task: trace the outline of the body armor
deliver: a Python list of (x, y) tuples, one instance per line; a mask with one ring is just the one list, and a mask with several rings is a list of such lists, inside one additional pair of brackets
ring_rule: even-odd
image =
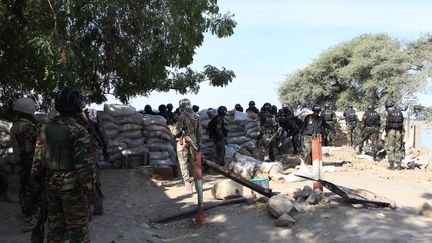
[(393, 110), (388, 113), (387, 129), (400, 130), (404, 129), (403, 128), (403, 114), (398, 110)]
[(378, 113), (375, 111), (367, 111), (366, 114), (366, 123), (365, 125), (369, 127), (375, 126), (379, 126), (380, 122), (380, 118)]
[(322, 114), (323, 119), (328, 122), (333, 122), (333, 112), (330, 110), (327, 109), (323, 111)]
[(72, 170), (75, 168), (73, 162), (73, 142), (71, 138), (68, 129), (70, 124), (58, 124), (48, 123), (43, 129), (42, 134), (42, 138), (44, 145), (42, 152), (42, 166), (49, 169), (56, 170)]

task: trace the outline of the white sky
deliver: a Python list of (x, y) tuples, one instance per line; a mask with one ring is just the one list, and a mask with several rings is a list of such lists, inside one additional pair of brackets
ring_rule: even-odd
[[(323, 51), (342, 42), (365, 33), (387, 33), (394, 37), (406, 40), (412, 40), (418, 38), (421, 34), (432, 32), (432, 20), (430, 13), (432, 9), (432, 1), (421, 1), (417, 0), (405, 1), (379, 1), (365, 0), (361, 1), (337, 0), (295, 0), (291, 1), (281, 0), (218, 0), (221, 12), (228, 11), (235, 14), (237, 25), (233, 36), (222, 39), (207, 35), (202, 46), (197, 49), (192, 68), (202, 71), (204, 66), (208, 64), (233, 70), (237, 77), (227, 87), (221, 88), (210, 87), (207, 83), (202, 83), (199, 94), (178, 95), (174, 92), (162, 93), (153, 92), (149, 97), (136, 97), (129, 102), (138, 109), (143, 109), (144, 105), (149, 104), (155, 109), (161, 104), (171, 103), (176, 107), (180, 99), (185, 97), (190, 99), (193, 104), (199, 105), (201, 109), (226, 105), (230, 110), (237, 102), (246, 108), (249, 101), (254, 100), (259, 107), (266, 101), (281, 107), (276, 93), (280, 83), (285, 79), (286, 75), (309, 64)], [(432, 105), (432, 101), (427, 94), (418, 94), (419, 102), (425, 105)], [(109, 97), (108, 103), (119, 103), (113, 97)], [(91, 106), (99, 109), (103, 106), (93, 105)]]

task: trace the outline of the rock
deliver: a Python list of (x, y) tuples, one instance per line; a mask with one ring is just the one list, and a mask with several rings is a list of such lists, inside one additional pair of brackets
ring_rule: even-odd
[(297, 200), (303, 201), (307, 198), (308, 198), (310, 193), (312, 190), (311, 188), (311, 191), (306, 191), (298, 189), (293, 193), (293, 198)]
[(307, 203), (311, 205), (315, 205), (318, 204), (319, 200), (319, 195), (314, 191), (312, 191), (309, 195), (309, 196), (306, 201)]
[(289, 227), (295, 224), (296, 221), (292, 217), (285, 213), (279, 217), (279, 218), (274, 221), (275, 226), (280, 227)]
[(305, 211), (303, 206), (302, 205), (302, 204), (295, 202), (293, 202), (293, 210), (292, 208), (291, 212), (300, 213), (304, 213)]
[(267, 203), (269, 199), (268, 198), (263, 196), (264, 197), (259, 197), (256, 201), (259, 203)]
[(214, 185), (212, 189), (212, 194), (214, 198), (219, 199), (224, 199), (228, 197), (238, 197), (243, 195), (243, 187), (237, 183), (229, 179), (225, 179), (225, 180), (220, 181), (215, 184)]
[(420, 206), (418, 210), (418, 214), (429, 218), (432, 218), (432, 203), (430, 202), (426, 202), (424, 203)]
[(277, 218), (278, 218), (283, 214), (289, 214), (293, 207), (293, 205), (291, 201), (290, 201), (288, 197), (281, 195), (277, 195), (270, 198), (267, 204), (267, 207), (270, 214)]

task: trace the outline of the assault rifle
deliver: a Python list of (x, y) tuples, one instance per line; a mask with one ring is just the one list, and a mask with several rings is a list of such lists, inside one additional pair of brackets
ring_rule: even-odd
[(264, 148), (268, 148), (271, 143), (282, 134), (283, 130), (282, 127), (279, 127), (276, 132), (272, 135), (265, 145)]

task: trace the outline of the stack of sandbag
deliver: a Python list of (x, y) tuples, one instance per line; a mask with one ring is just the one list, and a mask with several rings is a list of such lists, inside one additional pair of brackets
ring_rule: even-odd
[(210, 109), (201, 110), (198, 114), (199, 115), (202, 128), (202, 134), (201, 148), (203, 156), (209, 159), (215, 159), (216, 155), (216, 153), (213, 140), (209, 138), (208, 128), (208, 124), (211, 120), (211, 119), (217, 115), (217, 110), (215, 109)]
[(145, 138), (142, 133), (143, 124), (143, 117), (136, 111), (134, 107), (128, 105), (110, 104), (104, 104), (104, 111), (98, 113), (98, 118), (101, 123), (101, 129), (104, 135), (105, 142), (107, 146), (107, 151), (109, 155), (109, 161), (114, 168), (120, 168), (122, 163), (122, 159), (132, 156), (141, 156), (146, 157), (149, 153), (149, 151), (145, 144)]
[(234, 160), (227, 164), (228, 169), (246, 179), (253, 179), (256, 173), (261, 167), (262, 161), (261, 161), (249, 156), (243, 155), (239, 153), (235, 153), (234, 158)]
[(227, 123), (228, 133), (227, 144), (234, 144), (239, 146), (239, 150), (236, 151), (242, 154), (253, 157), (257, 157), (256, 141), (258, 129), (258, 124), (256, 119), (252, 115), (234, 110), (228, 112), (226, 117)]
[(6, 174), (10, 174), (12, 171), (12, 169), (15, 164), (10, 136), (10, 130), (12, 126), (12, 123), (4, 120), (0, 120), (0, 173)]
[(150, 165), (159, 167), (166, 166), (174, 166), (177, 162), (176, 152), (173, 146), (173, 141), (174, 137), (170, 130), (166, 124), (166, 119), (159, 115), (150, 115), (146, 114), (142, 119), (142, 134), (145, 139), (145, 145), (149, 150), (149, 161)]

